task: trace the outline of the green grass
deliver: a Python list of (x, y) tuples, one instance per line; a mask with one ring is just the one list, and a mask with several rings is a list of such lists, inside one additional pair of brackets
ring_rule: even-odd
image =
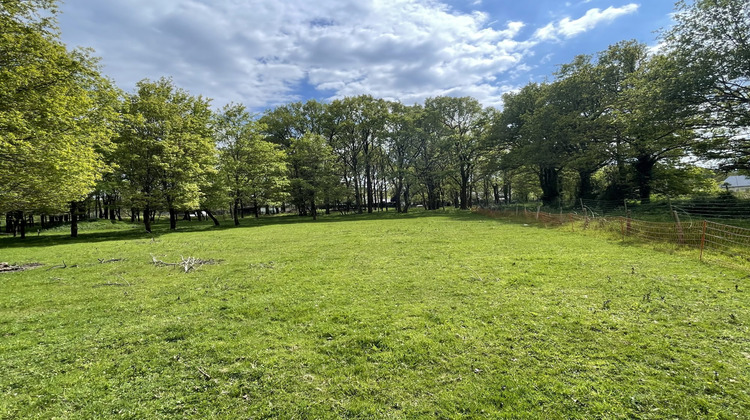
[[(695, 257), (655, 252), (646, 247), (563, 231), (509, 224), (466, 212), (415, 213), (401, 217), (392, 213), (367, 216), (329, 216), (314, 222), (291, 216), (244, 221), (245, 227), (215, 229), (204, 223), (181, 223), (176, 233), (159, 224), (155, 235), (146, 235), (126, 224), (98, 222), (82, 226), (80, 239), (66, 238), (63, 229), (21, 239), (0, 238), (0, 262), (46, 264), (24, 272), (0, 274), (0, 416), (4, 418), (154, 418), (158, 417), (221, 418), (453, 418), (476, 417), (539, 418), (740, 418), (750, 413), (750, 288), (746, 273), (700, 263)], [(151, 264), (153, 256), (169, 263), (190, 256), (224, 261), (189, 272)], [(125, 261), (99, 263), (117, 257)]]

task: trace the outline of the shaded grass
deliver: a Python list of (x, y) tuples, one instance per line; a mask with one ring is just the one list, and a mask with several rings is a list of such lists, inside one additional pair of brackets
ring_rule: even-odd
[[(51, 232), (24, 244), (11, 238), (0, 239), (0, 260), (19, 263), (42, 262), (46, 267), (0, 276), (0, 410), (2, 417), (229, 417), (354, 417), (671, 418), (737, 418), (750, 411), (750, 344), (748, 282), (743, 273), (600, 238), (507, 224), (462, 211), (403, 215), (331, 216), (314, 223), (291, 217), (246, 220), (248, 227), (215, 230), (208, 224), (183, 224), (178, 232), (168, 233), (162, 224), (154, 237), (129, 229), (95, 228), (84, 233), (92, 236), (76, 240)], [(164, 261), (179, 261), (180, 256), (225, 260), (219, 265), (204, 266), (191, 273), (151, 264), (151, 254)], [(99, 260), (125, 257), (124, 261), (101, 264)], [(69, 268), (48, 269), (64, 259)]]

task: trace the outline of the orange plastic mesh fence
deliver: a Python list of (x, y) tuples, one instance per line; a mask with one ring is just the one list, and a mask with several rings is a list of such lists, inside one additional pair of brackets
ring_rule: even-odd
[(572, 222), (574, 230), (579, 224), (581, 228), (593, 228), (614, 232), (618, 232), (624, 237), (637, 237), (648, 241), (672, 243), (677, 245), (701, 249), (701, 257), (705, 251), (713, 251), (750, 261), (750, 229), (707, 221), (671, 222), (652, 222), (623, 217), (609, 218), (595, 218), (572, 213), (552, 213), (523, 209), (505, 209), (499, 210), (477, 209), (475, 211), (490, 217), (501, 217), (519, 220), (529, 223), (540, 223), (546, 225), (561, 225)]

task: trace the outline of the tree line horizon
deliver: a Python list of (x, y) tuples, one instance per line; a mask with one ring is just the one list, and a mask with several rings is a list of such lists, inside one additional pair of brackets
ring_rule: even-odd
[(0, 195), (0, 211), (6, 214), (7, 230), (24, 234), (28, 217), (69, 213), (74, 237), (81, 209), (93, 202), (100, 216), (116, 220), (127, 210), (134, 222), (139, 216), (148, 232), (156, 212), (169, 212), (170, 228), (175, 230), (180, 212), (202, 210), (219, 224), (212, 211), (228, 209), (236, 226), (242, 209), (292, 205), (299, 214), (316, 218), (320, 209), (343, 208), (369, 213), (385, 202), (405, 213), (415, 202), (434, 210), (448, 202), (464, 210), (478, 203), (505, 203), (534, 196), (547, 205), (558, 206), (575, 199), (638, 200), (648, 202), (654, 194), (686, 194), (715, 189), (711, 171), (689, 162), (690, 158), (711, 161), (722, 171), (750, 171), (750, 146), (747, 139), (750, 112), (750, 5), (740, 0), (700, 0), (676, 3), (675, 26), (661, 32), (661, 44), (657, 52), (636, 41), (621, 41), (594, 55), (580, 55), (559, 67), (552, 81), (528, 84), (517, 91), (503, 94), (503, 110), (483, 106), (473, 97), (437, 96), (413, 105), (361, 95), (324, 102), (313, 100), (285, 104), (255, 116), (239, 103), (212, 110), (209, 99), (184, 91), (169, 78), (139, 81), (133, 93), (123, 93), (102, 75), (91, 50), (70, 50), (60, 41), (55, 19), (56, 0), (14, 0), (0, 4)]

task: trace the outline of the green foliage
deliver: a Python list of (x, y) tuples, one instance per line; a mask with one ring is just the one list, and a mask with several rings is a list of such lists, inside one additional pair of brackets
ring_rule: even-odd
[(108, 146), (116, 118), (115, 109), (117, 93), (100, 74), (95, 61), (87, 51), (68, 51), (59, 39), (54, 20), (55, 3), (50, 1), (4, 1), (0, 6), (0, 186), (0, 212), (12, 211), (59, 210), (66, 208), (69, 202), (85, 198), (106, 168), (101, 154)]
[(748, 140), (748, 129), (750, 122), (750, 69), (747, 64), (750, 60), (750, 3), (744, 0), (697, 0), (690, 3), (678, 1), (675, 17), (677, 24), (663, 33), (666, 46), (678, 57), (683, 78), (693, 80), (702, 98), (701, 114), (711, 129), (703, 139), (702, 150), (709, 158), (720, 159), (724, 168), (729, 170), (750, 169), (750, 148)]
[(445, 151), (445, 156), (450, 158), (448, 165), (452, 170), (447, 173), (458, 186), (460, 190), (459, 196), (461, 209), (468, 209), (470, 205), (469, 186), (475, 175), (476, 166), (481, 155), (489, 146), (488, 135), (494, 115), (491, 109), (483, 109), (481, 105), (476, 99), (469, 97), (458, 98), (454, 97), (441, 96), (425, 100), (425, 111), (438, 125), (436, 133), (441, 144)]
[(317, 218), (317, 208), (321, 202), (330, 203), (335, 200), (340, 182), (337, 173), (337, 161), (335, 153), (322, 136), (316, 134), (308, 133), (301, 137), (293, 140), (290, 145), (289, 154), (290, 165), (295, 168), (295, 175), (290, 181), (290, 188), (293, 199), (299, 208), (305, 208), (308, 203), (312, 218)]
[(219, 149), (219, 169), (222, 185), (226, 186), (229, 201), (233, 207), (235, 225), (239, 224), (239, 203), (252, 203), (257, 208), (262, 205), (275, 204), (284, 199), (288, 183), (287, 177), (286, 154), (276, 145), (265, 140), (263, 135), (264, 127), (253, 119), (242, 105), (226, 105), (215, 118), (213, 126), (215, 134), (215, 139)]
[(148, 212), (162, 208), (171, 212), (174, 227), (176, 210), (199, 208), (201, 196), (200, 186), (206, 184), (206, 177), (214, 168), (215, 150), (210, 127), (211, 113), (208, 100), (201, 97), (195, 97), (174, 86), (170, 79), (163, 78), (155, 82), (143, 80), (138, 83), (136, 93), (128, 95), (123, 112), (123, 126), (116, 141), (115, 161), (119, 168), (122, 179), (127, 180), (129, 200), (137, 208)]

